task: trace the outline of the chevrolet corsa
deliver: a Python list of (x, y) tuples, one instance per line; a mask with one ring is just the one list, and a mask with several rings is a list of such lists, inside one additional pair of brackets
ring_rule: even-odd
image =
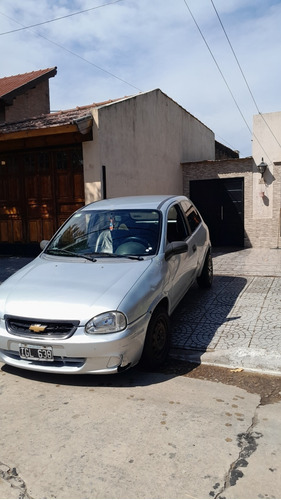
[(169, 317), (192, 284), (197, 280), (200, 287), (211, 287), (213, 272), (209, 231), (199, 213), (188, 198), (181, 196), (138, 196), (104, 200), (92, 203), (75, 212), (62, 226), (50, 241), (41, 242), (42, 251), (39, 256), (0, 285), (0, 361), (15, 367), (44, 372), (71, 374), (79, 373), (106, 374), (119, 372), (137, 364), (141, 360), (148, 368), (156, 368), (164, 362), (169, 350)]

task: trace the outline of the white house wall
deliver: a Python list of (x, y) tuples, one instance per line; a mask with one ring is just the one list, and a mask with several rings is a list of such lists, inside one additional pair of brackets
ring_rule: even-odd
[(262, 156), (269, 165), (276, 162), (281, 162), (281, 112), (275, 112), (273, 113), (268, 113), (260, 115), (255, 115), (253, 118), (253, 146), (252, 151), (254, 160), (258, 165), (261, 161)]
[(93, 141), (88, 141), (83, 143), (83, 162), (84, 174), (85, 196), (85, 204), (101, 199), (102, 195), (102, 187), (101, 170), (100, 155), (99, 132), (99, 116), (98, 109), (92, 109), (93, 121)]
[(107, 197), (144, 194), (183, 194), (183, 186), (181, 161), (190, 161), (209, 160), (215, 158), (215, 141), (213, 132), (158, 89), (101, 107), (93, 112), (94, 123), (93, 130), (93, 140), (83, 145), (85, 187), (85, 195), (86, 203), (102, 197), (102, 183), (101, 173), (102, 165), (106, 166), (106, 181)]
[[(277, 208), (279, 218), (281, 190), (274, 188), (274, 183), (279, 175), (281, 160), (281, 112), (274, 112), (261, 115), (255, 115), (253, 118), (253, 146), (252, 148), (255, 165), (253, 172), (253, 219), (271, 219), (276, 216), (276, 210)], [(268, 167), (265, 173), (263, 183), (257, 167), (262, 160), (267, 163)]]

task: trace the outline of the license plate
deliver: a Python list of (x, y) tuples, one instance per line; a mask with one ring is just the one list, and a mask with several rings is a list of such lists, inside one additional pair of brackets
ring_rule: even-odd
[(43, 361), (47, 361), (51, 362), (54, 360), (53, 355), (53, 351), (52, 347), (37, 346), (31, 345), (20, 345), (19, 348), (19, 354), (22, 359), (32, 360)]

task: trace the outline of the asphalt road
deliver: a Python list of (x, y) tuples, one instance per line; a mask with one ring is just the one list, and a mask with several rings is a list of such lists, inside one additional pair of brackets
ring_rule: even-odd
[(1, 401), (0, 430), (0, 498), (280, 498), (281, 486), (281, 465), (280, 403), (281, 381), (271, 376), (228, 371), (214, 367), (193, 368), (181, 364), (181, 375), (171, 366), (166, 366), (166, 373), (149, 373), (135, 369), (116, 376), (56, 376), (24, 372), (3, 366), (0, 373), (0, 395)]

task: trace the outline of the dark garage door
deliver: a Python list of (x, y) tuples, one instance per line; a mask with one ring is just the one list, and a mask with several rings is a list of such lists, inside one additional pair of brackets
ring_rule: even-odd
[(244, 247), (244, 178), (228, 178), (226, 179), (218, 179), (194, 181), (190, 181), (190, 197), (197, 207), (205, 221), (209, 227), (212, 244), (214, 246), (233, 246)]

